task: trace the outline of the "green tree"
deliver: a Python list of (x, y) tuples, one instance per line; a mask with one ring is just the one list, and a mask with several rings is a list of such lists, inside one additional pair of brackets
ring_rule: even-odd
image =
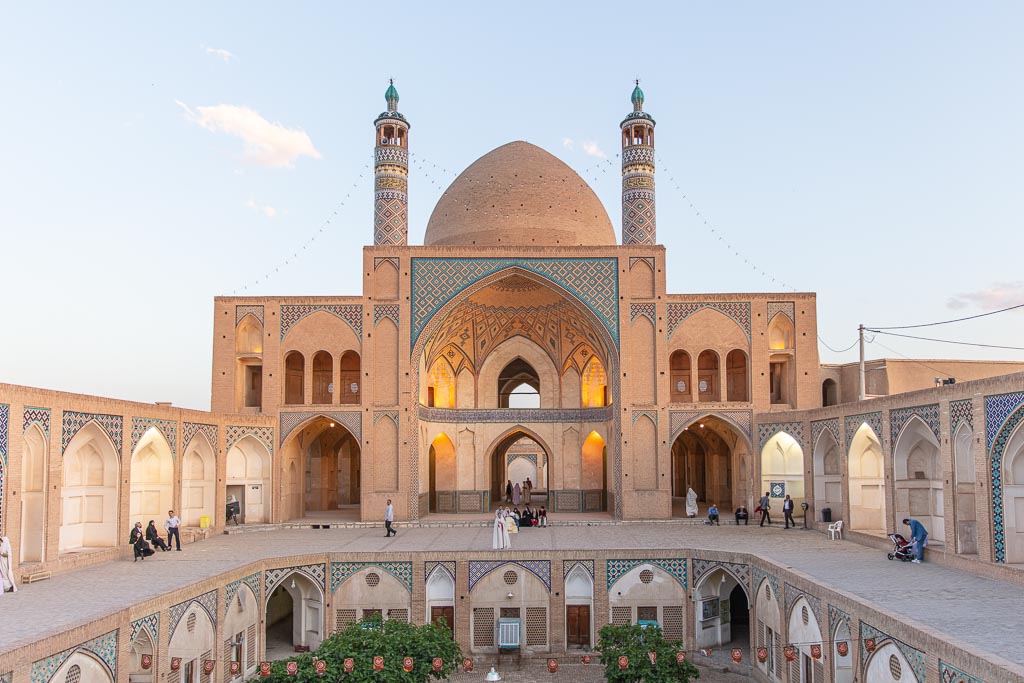
[[(445, 679), (453, 674), (462, 661), (462, 652), (446, 626), (430, 624), (418, 626), (399, 620), (382, 621), (378, 614), (358, 622), (354, 623), (327, 638), (315, 653), (307, 653), (273, 663), (270, 676), (266, 678), (254, 677), (251, 681), (274, 683), (322, 683), (342, 680), (353, 683), (418, 683), (436, 679)], [(377, 656), (383, 657), (385, 667), (379, 673), (373, 670), (373, 659)], [(298, 664), (297, 676), (288, 676), (286, 665), (292, 661)], [(354, 670), (346, 675), (343, 661), (347, 658), (354, 659)], [(402, 666), (405, 656), (413, 659), (412, 672), (406, 672)], [(323, 660), (327, 666), (322, 676), (316, 672), (316, 660)], [(439, 656), (444, 664), (439, 672), (433, 671), (433, 660)]]
[[(659, 626), (643, 627), (636, 625), (616, 625), (610, 624), (600, 628), (599, 639), (596, 649), (600, 654), (601, 662), (605, 668), (605, 679), (613, 683), (640, 683), (688, 682), (699, 677), (699, 671), (690, 661), (677, 662), (676, 654), (684, 649), (682, 641), (666, 641)], [(628, 658), (628, 668), (620, 670), (619, 659), (622, 655)], [(653, 664), (649, 653), (655, 653)]]

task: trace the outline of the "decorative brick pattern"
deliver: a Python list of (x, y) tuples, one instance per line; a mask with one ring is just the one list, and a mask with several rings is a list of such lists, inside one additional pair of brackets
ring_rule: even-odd
[(154, 613), (133, 621), (130, 623), (130, 633), (129, 646), (134, 643), (140, 632), (145, 630), (151, 639), (155, 647), (159, 644), (159, 613)]
[(763, 450), (767, 442), (778, 433), (786, 433), (797, 441), (802, 449), (806, 449), (807, 447), (804, 435), (803, 422), (781, 422), (777, 423), (758, 424), (758, 451)]
[(215, 628), (216, 627), (218, 611), (217, 604), (217, 590), (213, 590), (196, 597), (174, 605), (169, 608), (169, 632), (172, 637), (175, 630), (180, 620), (192, 603), (195, 603), (206, 612)]
[(427, 582), (430, 578), (434, 571), (445, 571), (450, 577), (454, 583), (456, 576), (456, 561), (426, 561), (425, 564), (424, 581)]
[(844, 426), (846, 445), (846, 452), (848, 453), (854, 436), (862, 424), (868, 424), (881, 444), (883, 431), (882, 428), (882, 413), (878, 411), (876, 412), (846, 416), (844, 422)]
[(260, 426), (228, 425), (226, 428), (226, 450), (229, 450), (237, 441), (246, 436), (253, 436), (267, 447), (271, 456), (274, 454), (274, 427)]
[(952, 401), (949, 403), (950, 426), (950, 432), (951, 436), (955, 435), (961, 425), (965, 423), (972, 432), (974, 428), (973, 421), (973, 400), (970, 398)]
[(374, 305), (374, 327), (383, 319), (391, 319), (398, 328), (400, 325), (400, 306), (397, 304), (387, 304), (383, 305)]
[(399, 413), (395, 410), (386, 410), (382, 411), (374, 411), (373, 416), (373, 424), (375, 425), (380, 419), (385, 418), (391, 419), (396, 425), (399, 425)]
[(686, 560), (681, 558), (668, 558), (664, 559), (609, 559), (606, 566), (607, 588), (610, 592), (613, 585), (624, 575), (634, 568), (645, 564), (654, 566), (663, 570), (673, 577), (686, 590), (688, 586)]
[(571, 572), (578, 566), (583, 568), (590, 575), (592, 582), (595, 576), (595, 562), (592, 560), (563, 560), (563, 577), (568, 577)]
[(657, 326), (657, 320), (656, 303), (630, 303), (630, 320), (631, 324), (637, 318), (642, 316), (647, 318), (653, 325)]
[(656, 207), (653, 172), (641, 172), (627, 173), (623, 176), (622, 195), (622, 245), (654, 245), (656, 238)]
[(751, 574), (750, 565), (746, 564), (715, 561), (700, 559), (692, 559), (691, 564), (694, 585), (698, 586), (702, 577), (706, 574), (720, 568), (729, 572), (743, 588), (745, 593), (750, 596), (750, 578)]
[[(346, 580), (354, 574), (369, 567), (377, 567), (389, 573), (399, 580), (411, 593), (412, 589), (412, 562), (333, 562), (331, 566), (331, 590), (332, 594)], [(454, 579), (454, 566), (452, 572)]]
[(802, 597), (806, 600), (810, 607), (820, 628), (824, 626), (821, 600), (817, 597), (806, 593), (787, 583), (784, 588), (785, 593), (786, 607), (785, 618), (788, 620), (794, 605), (797, 600)]
[(117, 665), (118, 631), (114, 630), (106, 634), (33, 663), (30, 672), (30, 683), (48, 683), (56, 671), (77, 651), (88, 651), (104, 663), (113, 679), (117, 679)]
[(652, 421), (656, 426), (658, 423), (658, 410), (634, 410), (632, 412), (631, 424), (635, 425), (638, 419), (642, 417), (646, 417)]
[(172, 458), (176, 458), (177, 450), (177, 426), (175, 420), (140, 417), (132, 417), (131, 440), (131, 449), (133, 454), (144, 434), (151, 428), (156, 428), (164, 437), (171, 450)]
[(730, 423), (750, 439), (752, 438), (752, 412), (748, 410), (712, 410), (710, 411), (669, 411), (669, 424), (670, 438), (673, 442), (683, 429), (695, 423), (700, 419), (713, 416), (718, 417)]
[(972, 676), (961, 670), (940, 659), (939, 664), (939, 671), (941, 683), (983, 683), (982, 679)]
[(7, 457), (9, 438), (9, 427), (10, 421), (9, 417), (10, 409), (9, 405), (5, 404), (0, 404), (0, 461), (5, 467), (7, 462)]
[(773, 318), (778, 314), (782, 314), (789, 318), (795, 325), (795, 302), (767, 302), (767, 322), (770, 323)]
[[(652, 272), (655, 271), (655, 261), (654, 257), (630, 257), (628, 262), (628, 266), (629, 270), (632, 270), (634, 266), (638, 263), (642, 262), (647, 264), (651, 268)], [(653, 160), (653, 153), (652, 158)]]
[(224, 595), (224, 604), (225, 614), (238, 593), (240, 586), (245, 585), (249, 587), (258, 601), (260, 600), (260, 576), (257, 572), (245, 577), (231, 582), (226, 585)]
[(200, 433), (204, 434), (215, 451), (217, 450), (219, 439), (219, 430), (218, 425), (190, 422), (184, 422), (182, 432), (183, 442), (182, 447), (183, 453), (187, 448), (196, 434)]
[(264, 324), (264, 305), (236, 305), (236, 327), (246, 315), (251, 315), (259, 322), (261, 326)]
[(924, 421), (932, 432), (937, 442), (941, 443), (939, 419), (939, 404), (903, 408), (891, 410), (889, 414), (891, 445), (894, 449), (901, 432), (908, 422), (915, 416)]
[(50, 408), (25, 407), (23, 417), (23, 432), (27, 430), (32, 423), (38, 424), (48, 440), (50, 436), (51, 413)]
[(551, 587), (551, 572), (550, 561), (546, 560), (497, 560), (475, 561), (470, 560), (469, 565), (469, 590), (472, 591), (475, 585), (488, 574), (498, 568), (510, 564), (516, 565), (537, 576), (543, 583), (550, 593)]
[(779, 587), (779, 580), (776, 576), (765, 571), (759, 567), (753, 565), (752, 572), (754, 594), (756, 595), (762, 583), (767, 580), (772, 590), (772, 596), (777, 602), (781, 609), (782, 605), (782, 597)]
[(362, 320), (363, 310), (361, 304), (290, 304), (281, 306), (280, 337), (283, 340), (292, 327), (305, 317), (317, 311), (324, 311), (334, 315), (349, 325), (361, 341), (362, 337)]
[(280, 442), (282, 446), (290, 433), (298, 426), (315, 417), (324, 417), (334, 421), (347, 429), (361, 444), (362, 413), (357, 410), (342, 412), (301, 412), (297, 413), (285, 412), (280, 413)]
[(1002, 472), (1006, 446), (1015, 430), (1024, 418), (1024, 392), (1012, 393), (985, 397), (986, 442), (989, 452), (990, 474), (992, 497), (992, 512), (995, 559), (997, 563), (1006, 563), (1006, 547)]
[(748, 339), (751, 340), (751, 302), (678, 302), (666, 304), (666, 327), (667, 337), (671, 338), (674, 331), (686, 318), (703, 309), (709, 308), (719, 311), (737, 323), (744, 332)]
[(617, 260), (610, 258), (528, 259), (414, 258), (412, 262), (412, 327), (411, 342), (414, 346), (417, 339), (433, 316), (456, 294), (486, 277), (510, 268), (517, 268), (537, 274), (553, 282), (566, 292), (588, 307), (606, 327), (616, 345), (619, 339), (618, 320), (618, 283)]
[(841, 624), (845, 625), (852, 635), (852, 631), (850, 623), (850, 615), (844, 611), (830, 604), (828, 605), (829, 621), (829, 626), (830, 632), (834, 639), (838, 626)]
[[(897, 646), (911, 666), (918, 683), (925, 683), (925, 659), (924, 652), (913, 647), (862, 621), (860, 627), (861, 642), (866, 638), (874, 638), (876, 642), (876, 651), (882, 647), (887, 641), (891, 641)], [(861, 656), (862, 670), (866, 671), (867, 662), (871, 655), (866, 648), (861, 647)]]
[(819, 420), (811, 422), (811, 447), (816, 448), (820, 436), (826, 429), (831, 433), (837, 445), (841, 443), (839, 423), (839, 418), (828, 418), (830, 419)]
[(387, 263), (391, 263), (396, 269), (396, 270), (400, 269), (400, 261), (398, 257), (374, 257), (374, 270), (378, 269), (382, 264)]
[(302, 574), (319, 586), (322, 591), (326, 591), (326, 566), (323, 564), (314, 564), (310, 565), (306, 565), (269, 569), (264, 572), (264, 601), (269, 600), (271, 594), (280, 582), (289, 575), (294, 572)]
[(91, 421), (95, 421), (107, 434), (110, 438), (120, 459), (122, 454), (123, 417), (118, 415), (95, 414), (72, 411), (64, 411), (62, 421), (62, 455), (74, 437), (83, 427)]

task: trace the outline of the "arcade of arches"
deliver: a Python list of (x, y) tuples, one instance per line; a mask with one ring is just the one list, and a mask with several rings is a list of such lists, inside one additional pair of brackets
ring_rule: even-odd
[(746, 505), (753, 488), (750, 479), (753, 470), (750, 460), (750, 448), (745, 436), (736, 426), (721, 417), (707, 415), (692, 422), (681, 430), (672, 443), (671, 452), (671, 475), (674, 517), (686, 516), (685, 503), (687, 493), (691, 488), (696, 494), (699, 508), (704, 509), (716, 502), (724, 519), (740, 503)]

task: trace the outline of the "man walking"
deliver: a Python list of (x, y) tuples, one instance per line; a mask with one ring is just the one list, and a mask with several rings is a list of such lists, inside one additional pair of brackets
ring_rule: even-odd
[(909, 526), (911, 531), (911, 538), (915, 545), (916, 553), (916, 558), (911, 562), (916, 563), (921, 563), (923, 558), (923, 550), (927, 545), (928, 532), (918, 520), (904, 518), (901, 523)]
[(785, 497), (783, 504), (783, 508), (785, 527), (787, 529), (791, 527), (795, 528), (795, 522), (793, 519), (794, 502), (788, 494)]
[(393, 535), (397, 535), (397, 531), (393, 527), (393, 507), (391, 499), (387, 499), (387, 503), (384, 516), (386, 529), (387, 530), (386, 537), (389, 537)]
[(761, 517), (759, 526), (763, 527), (766, 520), (771, 527), (771, 521), (769, 512), (770, 504), (769, 492), (765, 492), (764, 496), (759, 499), (759, 506), (761, 513)]
[(180, 536), (179, 529), (181, 522), (180, 518), (176, 516), (173, 510), (168, 510), (168, 518), (165, 522), (164, 526), (167, 533), (167, 545), (170, 549), (172, 537), (174, 539), (177, 551), (181, 551), (180, 542)]

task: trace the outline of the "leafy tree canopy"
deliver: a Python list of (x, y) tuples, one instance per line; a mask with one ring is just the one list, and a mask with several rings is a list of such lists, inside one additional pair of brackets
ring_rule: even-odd
[[(598, 634), (599, 640), (596, 649), (600, 654), (601, 662), (605, 669), (605, 679), (613, 683), (645, 683), (686, 682), (699, 678), (699, 670), (688, 661), (677, 663), (677, 653), (684, 650), (683, 642), (665, 640), (661, 629), (655, 626), (643, 627), (636, 625), (618, 625), (610, 624), (601, 628)], [(624, 669), (620, 669), (619, 657), (628, 657), (628, 666)]]

